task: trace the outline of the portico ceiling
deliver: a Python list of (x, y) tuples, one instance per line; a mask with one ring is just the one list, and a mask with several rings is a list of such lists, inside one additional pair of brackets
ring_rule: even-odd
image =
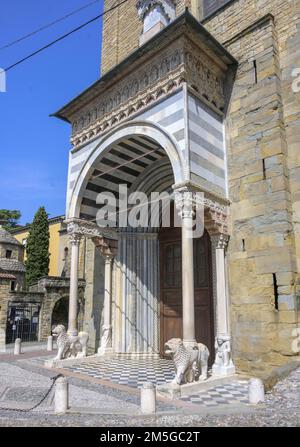
[(132, 191), (139, 190), (144, 192), (148, 195), (153, 191), (161, 192), (169, 190), (174, 182), (172, 167), (167, 155), (162, 147), (148, 137), (140, 135), (127, 138), (113, 145), (98, 161), (88, 182), (83, 195), (80, 212), (80, 218), (95, 221), (97, 212), (102, 205), (96, 203), (98, 194), (102, 192), (109, 192), (114, 194), (117, 200), (119, 199), (119, 185), (123, 184), (127, 186), (129, 195)]

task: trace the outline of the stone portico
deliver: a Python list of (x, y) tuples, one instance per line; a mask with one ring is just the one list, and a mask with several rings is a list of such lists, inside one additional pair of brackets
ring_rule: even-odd
[[(101, 355), (114, 354), (153, 356), (163, 355), (163, 344), (171, 337), (182, 338), (186, 346), (202, 341), (210, 348), (213, 375), (228, 375), (234, 372), (236, 363), (244, 372), (253, 369), (258, 373), (282, 364), (297, 353), (292, 350), (292, 334), (297, 325), (297, 262), (294, 234), (296, 209), (291, 211), (287, 178), (289, 162), (284, 148), (287, 140), (282, 134), (284, 126), (283, 111), (296, 110), (280, 74), (278, 52), (283, 51), (281, 61), (290, 59), (288, 38), (292, 49), (296, 44), (295, 22), (292, 7), (283, 11), (278, 0), (267, 0), (260, 14), (257, 2), (233, 1), (216, 2), (212, 13), (207, 1), (132, 0), (104, 18), (102, 77), (80, 95), (58, 111), (55, 116), (70, 123), (72, 128), (67, 194), (66, 220), (72, 245), (69, 311), (69, 333), (77, 333), (78, 265), (82, 246), (86, 254), (86, 279), (84, 328), (90, 333), (90, 351)], [(128, 223), (121, 225), (126, 195), (138, 191), (150, 198), (152, 192), (171, 194), (181, 228), (141, 227), (134, 230)], [(103, 202), (98, 198), (105, 193), (116, 199), (118, 223), (109, 229), (96, 225)], [(192, 220), (199, 206), (204, 210), (202, 237), (191, 239), (188, 235)], [(286, 33), (285, 23), (293, 23), (290, 38)], [(296, 192), (295, 175), (289, 179)]]
[(228, 212), (229, 202), (227, 194), (224, 132), (223, 121), (228, 104), (230, 88), (236, 68), (236, 61), (187, 11), (158, 33), (148, 40), (127, 59), (102, 78), (80, 96), (59, 111), (56, 116), (72, 122), (72, 148), (69, 166), (67, 224), (72, 246), (71, 253), (69, 314), (69, 334), (77, 334), (78, 270), (80, 240), (84, 237), (91, 239), (104, 258), (104, 294), (101, 345), (97, 349), (99, 354), (118, 353), (158, 355), (162, 353), (160, 282), (160, 244), (159, 228), (132, 229), (128, 227), (107, 229), (97, 226), (97, 194), (106, 191), (115, 193), (119, 204), (118, 186), (125, 183), (129, 191), (143, 191), (149, 196), (151, 192), (171, 192), (181, 223), (181, 232), (182, 298), (182, 322), (177, 323), (185, 345), (192, 345), (203, 340), (197, 339), (194, 288), (194, 242), (189, 233), (197, 205), (204, 208), (204, 226), (208, 236), (213, 275), (211, 319), (207, 324), (214, 328), (214, 341), (211, 351), (216, 350), (215, 374), (229, 375), (235, 371), (231, 357), (231, 341), (228, 296), (226, 288), (226, 248), (228, 240)]

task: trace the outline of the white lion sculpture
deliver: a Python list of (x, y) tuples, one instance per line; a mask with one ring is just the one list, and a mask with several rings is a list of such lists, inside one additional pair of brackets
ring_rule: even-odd
[(190, 383), (199, 380), (207, 380), (208, 360), (210, 354), (208, 349), (203, 343), (198, 343), (194, 346), (185, 346), (182, 340), (178, 338), (174, 338), (165, 343), (165, 354), (174, 360), (176, 374), (173, 383), (180, 385), (184, 383)]
[[(53, 336), (57, 337), (57, 343), (58, 351), (56, 356), (54, 360), (60, 360), (70, 358), (81, 357), (85, 357), (87, 354), (87, 344), (89, 336), (87, 332), (79, 332), (78, 335), (73, 336), (68, 334), (64, 326), (62, 325), (57, 325), (52, 331)], [(78, 344), (80, 345), (80, 349), (78, 349)]]

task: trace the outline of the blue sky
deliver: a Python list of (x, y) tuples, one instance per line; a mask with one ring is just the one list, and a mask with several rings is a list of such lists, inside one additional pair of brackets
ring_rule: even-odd
[[(70, 128), (69, 124), (49, 116), (96, 80), (100, 74), (101, 28), (101, 18), (90, 25), (8, 72), (7, 76), (6, 93), (0, 93), (0, 208), (19, 209), (22, 214), (21, 223), (31, 222), (34, 214), (39, 206), (44, 205), (50, 216), (64, 214), (68, 159)], [(0, 47), (82, 6), (89, 4), (93, 0), (12, 0), (8, 2), (2, 2), (0, 14)], [(104, 0), (100, 0), (88, 8), (52, 27), (14, 46), (0, 51), (0, 67), (4, 68), (72, 29), (102, 12)]]

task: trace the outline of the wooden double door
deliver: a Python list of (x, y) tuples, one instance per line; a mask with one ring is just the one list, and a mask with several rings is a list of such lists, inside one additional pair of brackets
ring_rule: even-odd
[[(164, 353), (164, 346), (165, 342), (172, 338), (182, 338), (182, 270), (181, 247), (181, 228), (169, 228), (161, 230), (159, 238), (160, 242), (160, 352), (163, 357)], [(193, 242), (194, 262), (194, 285), (195, 307), (195, 333), (197, 342), (201, 342), (208, 346), (211, 354), (209, 360), (213, 359), (214, 349), (214, 317), (212, 284), (211, 257), (210, 241), (208, 233), (206, 231), (201, 238), (195, 238)]]

